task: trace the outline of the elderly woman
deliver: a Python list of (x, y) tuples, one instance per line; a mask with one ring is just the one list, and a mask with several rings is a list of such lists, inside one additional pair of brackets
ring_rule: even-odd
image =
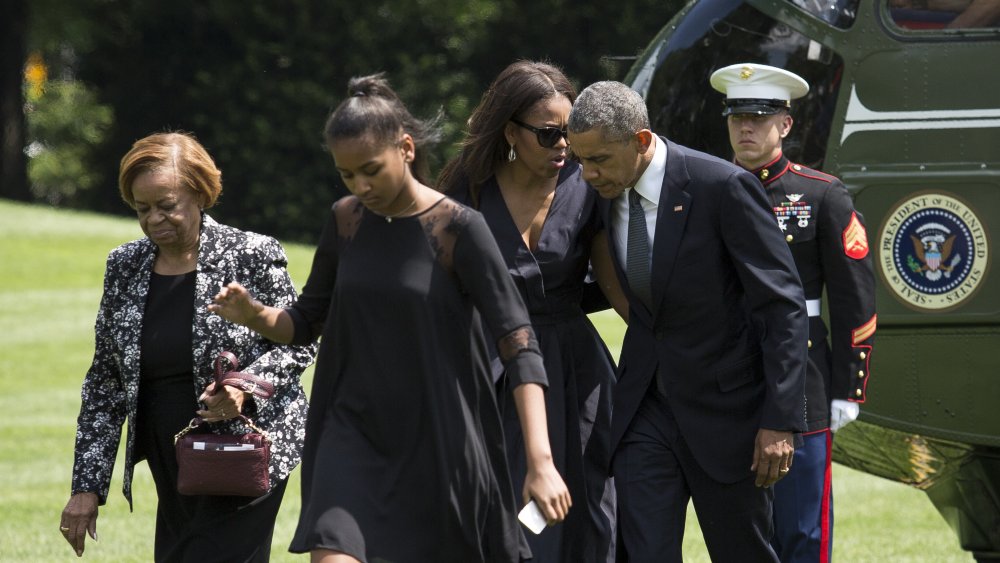
[[(98, 507), (106, 502), (123, 423), (128, 422), (123, 491), (130, 504), (133, 467), (145, 458), (157, 488), (158, 501), (154, 551), (156, 561), (265, 561), (269, 559), (272, 530), (289, 474), (300, 460), (307, 406), (299, 375), (313, 360), (314, 347), (279, 345), (208, 312), (207, 305), (221, 286), (233, 280), (252, 288), (259, 301), (280, 307), (292, 303), (297, 296), (286, 270), (285, 252), (275, 239), (221, 225), (203, 212), (217, 201), (221, 188), (221, 174), (204, 148), (192, 136), (182, 133), (153, 134), (136, 142), (121, 162), (119, 186), (123, 199), (136, 213), (145, 237), (115, 248), (108, 257), (101, 303), (97, 318), (94, 360), (84, 380), (76, 440), (71, 496), (61, 516), (60, 530), (79, 556), (83, 553), (86, 533), (95, 539)], [(173, 438), (196, 414), (208, 422), (213, 433), (241, 435), (250, 431), (238, 417), (245, 414), (271, 436), (270, 491), (261, 498), (179, 495)], [(274, 393), (265, 400), (229, 386), (215, 390), (212, 361), (224, 350), (237, 355), (242, 369), (274, 384)]]

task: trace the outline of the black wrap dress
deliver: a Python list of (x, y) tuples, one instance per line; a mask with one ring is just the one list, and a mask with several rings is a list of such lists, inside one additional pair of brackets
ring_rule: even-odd
[[(587, 283), (591, 244), (602, 225), (596, 204), (597, 194), (582, 178), (580, 165), (569, 161), (560, 172), (557, 186), (535, 248), (528, 248), (512, 217), (494, 177), (481, 186), (475, 199), (464, 186), (449, 195), (471, 205), (474, 198), (497, 242), (510, 273), (529, 311), (543, 356), (549, 384), (546, 394), (547, 421), (555, 465), (567, 483), (574, 505), (564, 522), (527, 537), (536, 562), (575, 562), (614, 561), (615, 517), (615, 489), (608, 475), (612, 392), (615, 382), (614, 364), (603, 341), (584, 312), (603, 307), (597, 283)], [(518, 379), (502, 373), (502, 366), (495, 364), (499, 400), (507, 444), (507, 454), (515, 491), (520, 491), (525, 477), (526, 461), (521, 431), (511, 392)]]
[(546, 385), (544, 368), (527, 312), (481, 215), (446, 197), (419, 215), (389, 220), (369, 211), (353, 195), (339, 200), (333, 207), (318, 246), (309, 278), (297, 303), (288, 309), (295, 323), (295, 342), (307, 342), (322, 334), (308, 416), (302, 478), (302, 511), (290, 551), (301, 552), (322, 548), (348, 553), (362, 561), (429, 562), (519, 561), (530, 555), (516, 516), (518, 508), (505, 459), (502, 427), (493, 391), (483, 322), (499, 339), (496, 345), (513, 380)]

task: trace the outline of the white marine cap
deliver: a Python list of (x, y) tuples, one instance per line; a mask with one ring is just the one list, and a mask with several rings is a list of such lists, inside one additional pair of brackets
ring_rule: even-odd
[(790, 106), (790, 100), (805, 96), (809, 90), (809, 84), (798, 75), (780, 68), (754, 63), (739, 63), (716, 70), (710, 77), (712, 88), (727, 95), (723, 116), (734, 114), (773, 114)]

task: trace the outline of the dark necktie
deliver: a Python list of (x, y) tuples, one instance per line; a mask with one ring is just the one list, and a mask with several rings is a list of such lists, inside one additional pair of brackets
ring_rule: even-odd
[(641, 196), (633, 187), (629, 193), (629, 217), (626, 254), (626, 277), (632, 291), (647, 307), (651, 307), (649, 250), (649, 244), (645, 214), (641, 204)]

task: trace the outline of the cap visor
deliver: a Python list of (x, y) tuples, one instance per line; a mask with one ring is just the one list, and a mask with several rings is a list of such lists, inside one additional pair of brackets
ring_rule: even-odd
[(765, 104), (737, 104), (735, 105), (729, 105), (725, 106), (722, 116), (727, 116), (737, 114), (772, 115), (776, 114), (784, 108), (776, 107)]

